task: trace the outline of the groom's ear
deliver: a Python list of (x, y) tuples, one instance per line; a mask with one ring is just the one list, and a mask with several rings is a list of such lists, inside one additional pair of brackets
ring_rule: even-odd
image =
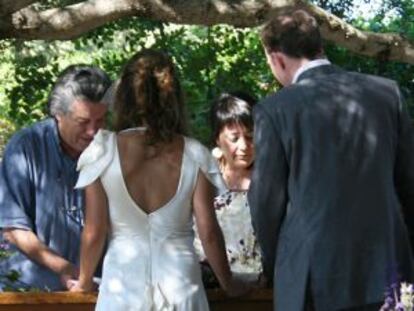
[(281, 52), (268, 52), (267, 55), (267, 59), (269, 66), (273, 69), (280, 70), (278, 69), (285, 70), (286, 66), (286, 64), (284, 56)]
[(281, 52), (273, 52), (272, 55), (273, 60), (277, 65), (277, 66), (283, 70), (287, 69), (286, 68), (286, 64), (284, 56)]

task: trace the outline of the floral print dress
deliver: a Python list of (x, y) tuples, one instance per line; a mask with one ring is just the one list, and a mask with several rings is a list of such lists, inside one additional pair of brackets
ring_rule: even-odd
[[(214, 203), (217, 218), (225, 239), (227, 257), (233, 273), (249, 280), (257, 280), (262, 270), (261, 258), (260, 253), (251, 222), (251, 218), (247, 198), (247, 191), (237, 191), (229, 190), (220, 195), (216, 196)], [(195, 241), (195, 246), (196, 250), (199, 255), (203, 270), (203, 280), (207, 288), (218, 286), (217, 282), (210, 268), (206, 262), (206, 258), (200, 241), (197, 235)]]

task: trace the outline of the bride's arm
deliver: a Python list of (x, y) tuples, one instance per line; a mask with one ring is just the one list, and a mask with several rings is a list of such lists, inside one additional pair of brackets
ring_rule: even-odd
[(222, 288), (230, 295), (238, 295), (246, 291), (241, 284), (234, 281), (228, 262), (225, 250), (225, 244), (222, 232), (218, 223), (213, 205), (214, 195), (214, 188), (201, 171), (200, 170), (193, 198), (193, 205), (195, 218), (198, 231), (201, 242), (208, 261), (216, 276)]
[(85, 212), (85, 222), (82, 234), (81, 247), (80, 270), (78, 283), (76, 281), (74, 286), (69, 289), (72, 291), (90, 291), (94, 288), (92, 279), (97, 266), (102, 254), (105, 243), (108, 227), (108, 206), (106, 194), (101, 182), (99, 178), (94, 182), (85, 188), (85, 194), (86, 205)]

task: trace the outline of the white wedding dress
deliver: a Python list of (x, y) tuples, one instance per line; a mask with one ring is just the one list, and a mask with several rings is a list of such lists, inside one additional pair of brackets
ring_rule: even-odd
[(217, 165), (207, 149), (196, 140), (185, 137), (184, 149), (180, 177), (176, 193), (166, 205), (149, 214), (143, 211), (133, 200), (129, 194), (122, 175), (115, 133), (100, 129), (92, 142), (79, 158), (78, 167), (80, 174), (76, 188), (82, 188), (100, 178), (107, 195), (108, 200), (111, 229), (108, 248), (104, 260), (102, 280), (100, 287), (96, 310), (151, 311), (172, 310), (177, 311), (210, 310), (202, 282), (198, 258), (194, 251), (193, 242), (194, 238), (193, 225), (192, 198), (198, 174), (200, 169), (212, 183), (221, 189), (225, 188)]

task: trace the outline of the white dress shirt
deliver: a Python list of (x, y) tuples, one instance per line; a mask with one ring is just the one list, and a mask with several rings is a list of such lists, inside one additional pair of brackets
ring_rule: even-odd
[(298, 77), (304, 72), (312, 68), (313, 68), (324, 65), (329, 65), (332, 63), (327, 59), (315, 59), (317, 60), (313, 60), (300, 67), (296, 72), (293, 78), (292, 83), (292, 84), (297, 82)]

